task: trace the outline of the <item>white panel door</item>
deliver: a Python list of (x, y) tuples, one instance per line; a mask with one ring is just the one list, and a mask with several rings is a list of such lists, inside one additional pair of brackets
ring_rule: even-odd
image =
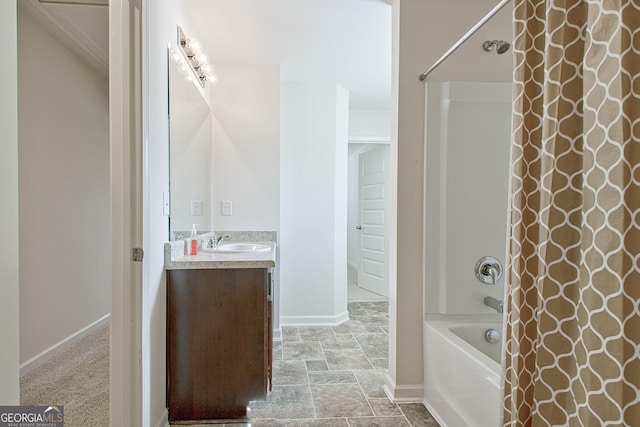
[(385, 145), (371, 151), (360, 154), (359, 159), (358, 203), (359, 219), (359, 241), (360, 259), (358, 271), (358, 286), (381, 295), (388, 296), (388, 240), (387, 236), (388, 204), (387, 196), (388, 192), (389, 164), (389, 146)]

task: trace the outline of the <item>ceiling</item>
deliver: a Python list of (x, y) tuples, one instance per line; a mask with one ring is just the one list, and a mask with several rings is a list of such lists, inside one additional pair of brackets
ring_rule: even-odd
[[(337, 83), (349, 90), (351, 109), (389, 110), (391, 101), (392, 10), (388, 0), (175, 0), (183, 9), (185, 22), (178, 22), (188, 35), (201, 41), (213, 63), (280, 64), (282, 81)], [(64, 39), (103, 74), (108, 74), (108, 0), (20, 0), (19, 4)], [(502, 38), (510, 41), (512, 24), (509, 8), (504, 8), (488, 25), (482, 28), (433, 74), (430, 80), (469, 80), (469, 64), (474, 64), (472, 77), (484, 81), (510, 81), (512, 72), (511, 55), (488, 54), (481, 49), (482, 40)], [(425, 64), (431, 63), (462, 35), (451, 30), (446, 11), (457, 13), (467, 0), (440, 0), (433, 5), (441, 4), (447, 8), (424, 17), (424, 22), (436, 33), (442, 34), (442, 40), (433, 40), (424, 47)], [(468, 16), (469, 23), (457, 26), (467, 29), (494, 5), (497, 0), (482, 0), (477, 8), (478, 16)]]
[(19, 0), (18, 5), (29, 13), (37, 20), (95, 67), (100, 72), (104, 75), (108, 74), (109, 17), (108, 0)]
[(213, 63), (280, 64), (282, 81), (337, 83), (350, 91), (350, 108), (382, 110), (390, 109), (391, 87), (391, 41), (392, 15), (391, 6), (383, 0), (182, 0), (189, 22), (181, 23), (186, 33), (201, 42)]
[[(180, 0), (188, 21), (180, 23), (189, 35), (200, 40), (213, 63), (280, 64), (282, 81), (338, 83), (349, 91), (351, 108), (384, 110), (390, 108), (391, 84), (391, 5), (386, 0)], [(18, 3), (65, 40), (104, 74), (108, 73), (108, 0), (24, 0)]]

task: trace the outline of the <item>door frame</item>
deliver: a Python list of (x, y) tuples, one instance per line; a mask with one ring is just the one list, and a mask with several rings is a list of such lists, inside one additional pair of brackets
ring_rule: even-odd
[(18, 179), (18, 52), (17, 33), (17, 0), (5, 1), (0, 4), (0, 33), (6, 46), (2, 69), (0, 69), (0, 92), (4, 95), (0, 101), (0, 126), (3, 130), (3, 137), (0, 143), (2, 154), (0, 161), (0, 175), (3, 179), (0, 183), (0, 194), (4, 203), (0, 208), (0, 215), (6, 228), (3, 240), (3, 247), (0, 251), (0, 268), (4, 274), (0, 288), (0, 340), (3, 348), (0, 354), (0, 402), (4, 405), (20, 405), (19, 347), (19, 221), (18, 204), (19, 200)]
[(110, 334), (110, 425), (114, 427), (137, 426), (143, 425), (143, 409), (141, 356), (143, 263), (132, 261), (130, 255), (133, 247), (143, 247), (143, 166), (146, 160), (143, 156), (142, 105), (142, 35), (142, 0), (110, 0), (109, 11), (109, 111), (110, 133), (110, 289), (111, 303)]

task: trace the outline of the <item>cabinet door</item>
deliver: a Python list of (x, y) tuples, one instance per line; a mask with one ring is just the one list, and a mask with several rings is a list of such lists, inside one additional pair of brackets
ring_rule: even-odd
[(267, 379), (265, 368), (268, 362), (264, 344), (267, 339), (265, 325), (267, 316), (268, 280), (266, 269), (214, 269), (208, 270), (169, 270), (167, 274), (167, 401), (170, 420), (192, 420), (226, 418), (240, 418), (246, 416), (246, 407), (250, 400), (266, 398)]

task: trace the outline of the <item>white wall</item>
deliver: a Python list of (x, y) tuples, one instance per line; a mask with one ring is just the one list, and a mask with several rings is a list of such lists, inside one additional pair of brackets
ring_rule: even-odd
[(199, 35), (193, 33), (183, 12), (181, 0), (149, 0), (149, 45), (148, 58), (149, 62), (148, 85), (148, 118), (149, 122), (147, 151), (148, 159), (148, 183), (147, 194), (149, 210), (145, 215), (146, 224), (145, 253), (149, 266), (143, 292), (143, 353), (142, 357), (143, 375), (143, 418), (151, 427), (167, 425), (166, 416), (166, 284), (164, 265), (164, 244), (168, 239), (168, 216), (163, 215), (163, 193), (169, 190), (168, 128), (167, 123), (168, 99), (168, 79), (167, 48), (169, 44), (176, 46), (177, 25), (181, 25), (186, 33), (197, 39)]
[(19, 107), (20, 275), (20, 359), (24, 362), (109, 314), (109, 171), (108, 80), (74, 52), (49, 34), (27, 13), (19, 8), (18, 17), (19, 74), (18, 83)]
[(346, 319), (346, 214), (347, 144), (348, 122), (348, 95), (344, 89), (336, 85), (327, 84), (283, 83), (281, 99), (281, 243), (280, 247), (281, 287), (281, 324), (334, 324)]
[(2, 201), (0, 205), (0, 217), (4, 223), (3, 243), (0, 249), (0, 269), (3, 273), (3, 278), (0, 282), (0, 340), (2, 347), (0, 354), (0, 405), (18, 405), (20, 397), (19, 386), (19, 331), (18, 327), (19, 313), (19, 244), (18, 229), (19, 225), (18, 210), (18, 123), (17, 100), (17, 19), (16, 0), (0, 2), (0, 37), (3, 41), (3, 65), (0, 69), (0, 108), (0, 125), (3, 135), (0, 139), (0, 197)]
[(496, 286), (483, 284), (476, 278), (474, 267), (477, 261), (484, 256), (493, 256), (505, 264), (507, 219), (512, 84), (508, 83), (429, 83), (427, 87), (426, 198), (426, 249), (425, 304), (425, 313), (460, 314), (495, 314), (494, 310), (483, 305), (485, 295), (502, 300), (504, 289), (504, 279)]
[(349, 137), (351, 142), (360, 142), (364, 139), (381, 140), (389, 140), (391, 133), (391, 110), (362, 110), (352, 109), (349, 113)]
[(335, 236), (334, 241), (334, 310), (337, 315), (347, 312), (347, 262), (347, 240), (346, 236), (347, 224), (348, 198), (348, 141), (349, 119), (349, 92), (338, 85), (336, 91), (335, 135), (334, 174), (334, 195), (333, 224)]
[[(216, 230), (238, 231), (243, 230), (279, 231), (280, 198), (280, 67), (276, 65), (263, 65), (215, 64), (216, 81), (212, 88), (212, 102), (214, 117), (214, 160), (213, 221)], [(221, 204), (223, 200), (233, 202), (232, 216), (221, 216)]]

